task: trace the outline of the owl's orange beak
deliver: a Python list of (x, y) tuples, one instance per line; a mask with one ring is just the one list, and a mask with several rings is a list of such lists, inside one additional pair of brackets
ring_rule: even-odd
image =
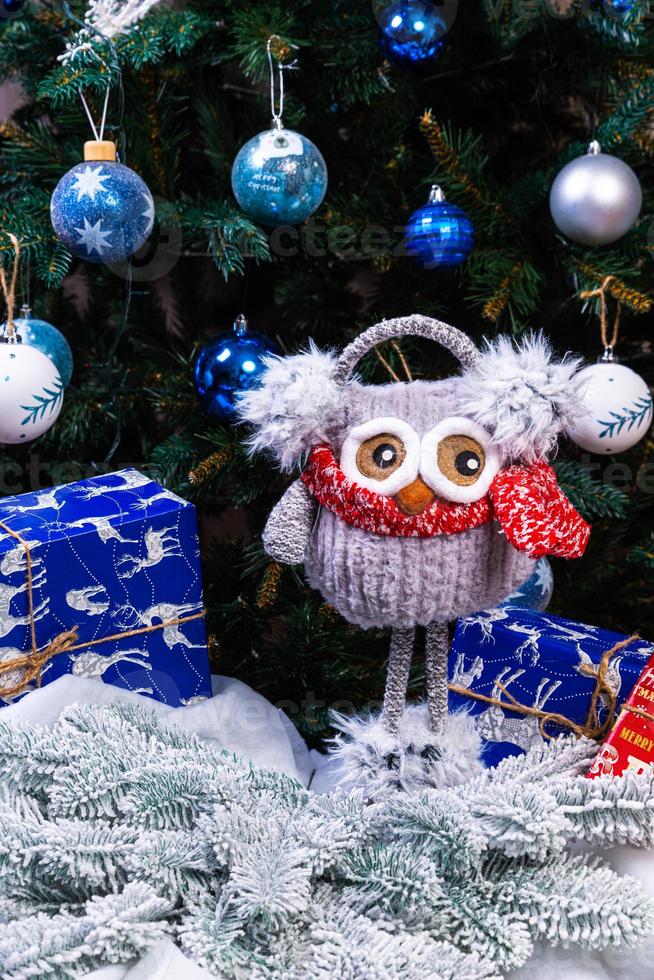
[(413, 516), (422, 513), (435, 499), (435, 495), (431, 489), (419, 476), (412, 483), (398, 492), (394, 498), (398, 506), (406, 515)]

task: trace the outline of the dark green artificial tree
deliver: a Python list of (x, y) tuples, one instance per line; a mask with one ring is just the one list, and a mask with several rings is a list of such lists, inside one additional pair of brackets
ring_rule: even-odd
[[(373, 702), (382, 692), (387, 639), (351, 629), (305, 585), (300, 571), (268, 562), (261, 549), (260, 530), (287, 481), (264, 462), (247, 460), (240, 429), (205, 416), (196, 398), (191, 367), (201, 343), (227, 329), (239, 312), (286, 351), (297, 351), (312, 337), (319, 345), (339, 347), (380, 318), (419, 312), (453, 322), (476, 338), (543, 328), (558, 351), (573, 349), (593, 360), (600, 354), (598, 301), (579, 298), (605, 282), (610, 308), (621, 306), (620, 359), (650, 381), (654, 380), (652, 225), (654, 202), (654, 41), (645, 1), (481, 0), (456, 6), (440, 54), (421, 68), (393, 64), (381, 44), (371, 0), (246, 0), (162, 0), (130, 29), (107, 40), (91, 29), (75, 57), (57, 60), (89, 14), (82, 1), (33, 0), (0, 23), (0, 97), (10, 106), (0, 127), (0, 248), (6, 269), (12, 266), (11, 232), (22, 243), (18, 299), (65, 332), (77, 362), (60, 420), (41, 442), (2, 451), (3, 492), (12, 494), (134, 464), (196, 502), (201, 517), (208, 622), (215, 669), (244, 679), (289, 710), (305, 734), (324, 732), (327, 706)], [(557, 465), (563, 488), (594, 528), (591, 546), (582, 561), (555, 563), (554, 612), (654, 638), (654, 440), (649, 436), (618, 459), (591, 457), (570, 444), (562, 446)], [(91, 136), (78, 94), (99, 118), (107, 85), (111, 87), (107, 130), (122, 158), (145, 179), (157, 201), (158, 231), (131, 268), (110, 269), (73, 259), (51, 231), (49, 196), (61, 175), (82, 158), (82, 143)], [(328, 162), (329, 186), (325, 202), (308, 224), (281, 236), (257, 225), (239, 210), (230, 190), (231, 163), (242, 144), (270, 124), (266, 43), (273, 34), (275, 60), (288, 65), (285, 122), (314, 141)], [(549, 188), (561, 166), (584, 151), (591, 136), (637, 170), (645, 199), (638, 226), (612, 246), (589, 248), (568, 242), (557, 232), (548, 209)], [(471, 258), (457, 269), (426, 269), (404, 253), (402, 228), (435, 181), (471, 217), (477, 242)], [(443, 376), (454, 366), (434, 345), (405, 341), (371, 356), (361, 369), (369, 379)]]

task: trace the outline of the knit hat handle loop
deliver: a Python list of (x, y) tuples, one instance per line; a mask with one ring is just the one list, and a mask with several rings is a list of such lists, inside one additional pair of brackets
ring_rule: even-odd
[(473, 366), (480, 356), (479, 351), (467, 335), (457, 328), (446, 323), (426, 316), (416, 314), (410, 316), (384, 320), (366, 330), (344, 349), (337, 361), (334, 378), (337, 384), (344, 385), (350, 380), (356, 366), (362, 357), (381, 342), (408, 335), (422, 337), (436, 341), (453, 354), (466, 369)]

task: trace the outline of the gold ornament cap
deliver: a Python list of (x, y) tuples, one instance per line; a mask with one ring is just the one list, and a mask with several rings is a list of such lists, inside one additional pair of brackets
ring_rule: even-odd
[(116, 162), (116, 145), (113, 141), (99, 140), (85, 141), (84, 148), (84, 160), (88, 162), (97, 161)]

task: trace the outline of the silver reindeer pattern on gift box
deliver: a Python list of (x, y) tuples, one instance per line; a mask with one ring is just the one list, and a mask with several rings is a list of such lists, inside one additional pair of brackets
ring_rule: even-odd
[[(243, 394), (240, 416), (254, 427), (248, 443), (252, 452), (268, 451), (285, 472), (303, 466), (303, 471), (271, 513), (263, 537), (265, 551), (278, 562), (304, 563), (307, 579), (351, 624), (393, 628), (382, 720), (390, 736), (400, 731), (416, 627), (426, 627), (426, 688), (432, 731), (442, 730), (447, 713), (448, 621), (497, 604), (530, 576), (537, 558), (547, 553), (572, 558), (583, 553), (590, 530), (559, 489), (546, 459), (561, 432), (581, 408), (574, 380), (579, 364), (574, 358), (556, 360), (543, 337), (528, 337), (519, 347), (503, 336), (479, 350), (461, 330), (431, 318), (418, 315), (383, 322), (365, 331), (339, 355), (311, 348), (295, 356), (268, 357), (261, 387)], [(461, 362), (462, 372), (445, 380), (365, 385), (353, 374), (360, 359), (376, 345), (408, 334), (437, 341)]]

